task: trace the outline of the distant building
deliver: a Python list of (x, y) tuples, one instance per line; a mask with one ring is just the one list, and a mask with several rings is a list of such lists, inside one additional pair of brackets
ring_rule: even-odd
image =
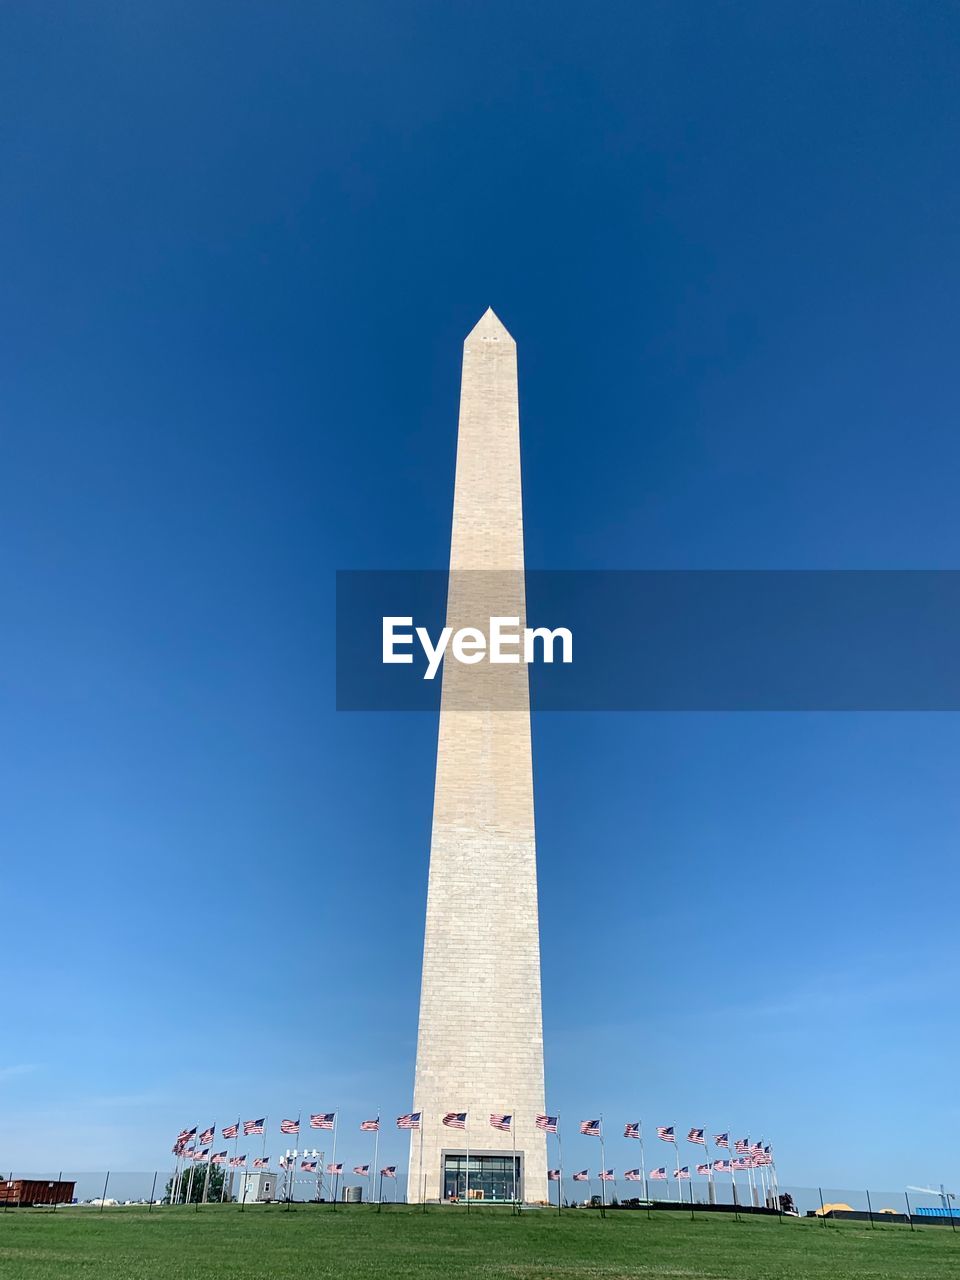
[(242, 1204), (257, 1203), (268, 1203), (276, 1199), (277, 1174), (269, 1171), (240, 1172), (237, 1183), (237, 1201)]

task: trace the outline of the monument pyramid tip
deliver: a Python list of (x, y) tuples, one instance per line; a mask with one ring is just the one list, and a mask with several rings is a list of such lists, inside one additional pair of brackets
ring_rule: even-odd
[(492, 308), (488, 306), (480, 319), (468, 335), (468, 338), (476, 335), (481, 336), (504, 336), (512, 341), (512, 337)]

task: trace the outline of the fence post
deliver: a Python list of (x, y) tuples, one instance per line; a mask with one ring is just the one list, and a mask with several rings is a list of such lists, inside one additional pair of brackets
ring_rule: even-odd
[(54, 1198), (53, 1211), (55, 1214), (57, 1207), (59, 1191), (62, 1179), (62, 1170), (58, 1173), (58, 1177), (56, 1185), (56, 1190)]
[(818, 1191), (821, 1205), (821, 1218), (824, 1228), (827, 1228), (827, 1223), (822, 1192), (822, 1188), (818, 1187)]
[(867, 1190), (866, 1194), (871, 1228), (875, 1228), (875, 1223), (872, 1208), (872, 1204), (869, 1190)]
[(100, 1212), (102, 1213), (104, 1208), (110, 1173), (111, 1172), (107, 1171), (102, 1195), (101, 1199)]
[(158, 1175), (158, 1171), (155, 1171), (153, 1178), (153, 1182), (151, 1191), (150, 1200), (148, 1207), (148, 1212), (152, 1210), (154, 1204), (156, 1184)]
[(906, 1201), (908, 1219), (911, 1231), (915, 1230), (912, 1218), (912, 1211), (908, 1195), (905, 1191), (905, 1203)]

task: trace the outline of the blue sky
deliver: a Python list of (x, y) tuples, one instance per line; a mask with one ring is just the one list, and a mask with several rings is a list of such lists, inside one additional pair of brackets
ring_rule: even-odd
[[(410, 1106), (436, 728), (430, 716), (334, 712), (333, 595), (336, 568), (443, 568), (450, 529), (460, 342), (489, 303), (519, 341), (527, 562), (541, 568), (950, 568), (958, 565), (956, 303), (960, 288), (955, 60), (960, 18), (949, 6), (831, 4), (202, 4), (74, 6), (42, 2), (6, 8), (0, 23), (3, 465), (0, 471), (0, 838), (6, 970), (0, 1050), (0, 1166), (155, 1168), (181, 1124), (341, 1107), (348, 1128), (378, 1105), (390, 1117)], [(956, 715), (579, 715), (538, 715), (534, 726), (549, 1104), (567, 1116), (730, 1128), (775, 1140), (787, 1182), (890, 1186), (957, 1178), (956, 848), (960, 730)]]

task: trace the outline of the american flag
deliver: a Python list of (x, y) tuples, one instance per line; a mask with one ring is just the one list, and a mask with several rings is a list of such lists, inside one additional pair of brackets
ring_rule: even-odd
[(711, 1172), (711, 1167), (710, 1163), (705, 1163), (696, 1165), (696, 1171), (699, 1176), (710, 1176)]
[(658, 1180), (662, 1181), (667, 1179), (666, 1167), (662, 1166), (655, 1169), (651, 1170), (648, 1176), (650, 1180)]
[(749, 1168), (749, 1164), (747, 1159), (743, 1157), (739, 1157), (730, 1162), (732, 1167), (737, 1170), (745, 1170)]
[[(763, 1150), (763, 1146), (762, 1141), (758, 1141), (750, 1146), (750, 1152), (755, 1155), (762, 1154)], [(204, 1141), (203, 1137), (201, 1137), (200, 1141)]]
[(353, 1172), (359, 1176), (366, 1177), (369, 1175), (369, 1170), (370, 1166), (368, 1164), (353, 1166)]
[(285, 1119), (281, 1121), (280, 1128), (281, 1133), (289, 1135), (299, 1135), (300, 1120), (295, 1120)]
[(333, 1175), (337, 1176), (341, 1174), (343, 1169), (343, 1163), (332, 1164), (334, 1163), (328, 1163), (326, 1167), (326, 1171), (329, 1175)]
[(681, 1180), (689, 1180), (690, 1176), (689, 1166), (684, 1166), (674, 1172), (674, 1178)]
[(248, 1120), (243, 1123), (243, 1132), (244, 1136), (264, 1135), (265, 1118), (261, 1118), (256, 1120)]
[(225, 1163), (228, 1155), (227, 1151), (216, 1153), (211, 1157), (211, 1163), (217, 1165)]
[(625, 1180), (638, 1182), (643, 1180), (639, 1168), (625, 1171), (624, 1176)]
[(543, 1132), (557, 1134), (558, 1116), (541, 1115), (536, 1116), (535, 1123), (536, 1127)]
[(234, 1139), (238, 1137), (239, 1133), (239, 1119), (237, 1123), (227, 1126), (222, 1131), (222, 1137), (226, 1139)]
[(749, 1142), (747, 1138), (741, 1139), (735, 1141), (735, 1150), (737, 1154), (746, 1154), (749, 1149)]
[(560, 1169), (549, 1169), (547, 1172), (548, 1181), (559, 1181), (560, 1177)]
[(704, 1128), (691, 1128), (688, 1133), (687, 1138), (688, 1142), (701, 1145), (705, 1145)]
[(496, 1129), (509, 1132), (511, 1128), (512, 1116), (508, 1114), (491, 1113), (490, 1118), (490, 1125)]
[(713, 1168), (715, 1172), (730, 1172), (732, 1167), (731, 1162), (728, 1160), (722, 1159), (714, 1161)]
[(589, 1174), (587, 1169), (577, 1172), (572, 1175), (572, 1180), (578, 1182), (589, 1181)]
[(657, 1134), (658, 1138), (667, 1142), (676, 1142), (675, 1135), (674, 1126), (657, 1126)]
[(360, 1125), (361, 1131), (370, 1132), (378, 1132), (380, 1127), (379, 1116), (375, 1119), (362, 1121)]
[(185, 1143), (196, 1134), (196, 1127), (189, 1130), (183, 1130), (178, 1134), (177, 1143)]
[(301, 1163), (301, 1170), (307, 1172), (316, 1172), (318, 1162), (315, 1160), (303, 1160)]
[(201, 1133), (198, 1138), (198, 1142), (202, 1145), (208, 1145), (214, 1141), (215, 1135), (215, 1126), (210, 1126)]
[(601, 1170), (598, 1175), (600, 1180), (606, 1182), (615, 1181), (615, 1173), (613, 1169), (606, 1170)]
[(230, 1157), (229, 1163), (230, 1167), (239, 1168), (245, 1167), (246, 1161), (246, 1155), (241, 1156)]
[(197, 1161), (205, 1161), (209, 1151), (209, 1148), (203, 1148), (195, 1152), (194, 1159)]
[(332, 1130), (334, 1127), (336, 1113), (319, 1113), (310, 1115), (310, 1127), (316, 1129), (321, 1129)]
[(392, 1178), (396, 1178), (397, 1174), (397, 1166), (387, 1166), (380, 1170), (382, 1177)]
[(421, 1120), (421, 1112), (416, 1112), (398, 1116), (396, 1123), (399, 1129), (419, 1129)]
[(185, 1148), (183, 1153), (186, 1159), (190, 1159), (194, 1158), (195, 1154), (195, 1146), (189, 1146)]
[(254, 1159), (253, 1164), (254, 1169), (265, 1169), (269, 1168), (269, 1164), (270, 1162), (268, 1157), (260, 1157)]
[(462, 1130), (466, 1127), (467, 1113), (455, 1113), (451, 1112), (446, 1114), (443, 1118), (442, 1122), (444, 1126)]
[(580, 1133), (589, 1136), (600, 1136), (601, 1129), (599, 1119), (581, 1121), (579, 1128)]
[(722, 1133), (714, 1136), (713, 1143), (715, 1147), (729, 1149), (729, 1133)]
[(626, 1138), (639, 1140), (641, 1135), (640, 1132), (640, 1122), (634, 1123), (626, 1123), (624, 1130), (624, 1137)]

